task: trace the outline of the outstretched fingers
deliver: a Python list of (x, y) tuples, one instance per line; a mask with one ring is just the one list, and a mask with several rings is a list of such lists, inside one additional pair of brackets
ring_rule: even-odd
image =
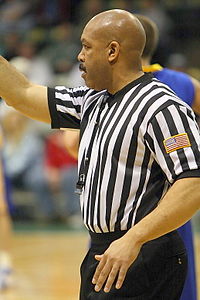
[(100, 291), (102, 287), (105, 282), (105, 281), (108, 277), (111, 270), (111, 265), (106, 261), (105, 257), (102, 257), (101, 261), (99, 263), (98, 267), (96, 269), (94, 276), (92, 280), (92, 283), (95, 284), (95, 290), (96, 292)]
[(95, 292), (99, 292), (105, 283), (104, 290), (104, 292), (108, 292), (112, 289), (111, 288), (115, 281), (116, 281), (116, 283), (115, 288), (120, 289), (124, 281), (128, 268), (129, 267), (125, 264), (121, 264), (120, 266), (120, 263), (116, 261), (112, 263), (104, 257), (103, 256), (99, 256), (95, 258), (100, 261), (93, 278), (92, 283), (95, 284)]
[(125, 278), (128, 268), (128, 266), (124, 266), (122, 265), (119, 271), (118, 278), (116, 284), (115, 288), (116, 287), (118, 289), (120, 289), (121, 288)]

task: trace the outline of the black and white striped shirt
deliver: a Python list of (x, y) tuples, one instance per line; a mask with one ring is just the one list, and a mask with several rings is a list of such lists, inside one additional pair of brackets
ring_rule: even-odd
[(149, 74), (145, 74), (125, 87), (114, 95), (110, 95), (106, 90), (98, 92), (86, 87), (81, 87), (70, 89), (61, 86), (49, 90), (49, 105), (53, 128), (81, 128), (81, 139), (79, 151), (79, 173), (87, 175), (80, 200), (84, 223), (89, 230), (95, 232), (110, 232), (129, 229), (157, 206), (158, 202), (173, 182), (182, 177), (200, 176), (200, 138), (198, 126), (191, 108), (176, 96), (169, 87), (160, 82)]

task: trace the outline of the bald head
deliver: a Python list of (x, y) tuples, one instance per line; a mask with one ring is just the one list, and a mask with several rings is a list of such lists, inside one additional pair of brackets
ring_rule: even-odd
[(111, 93), (117, 91), (128, 83), (142, 75), (141, 57), (145, 43), (145, 33), (141, 24), (137, 18), (130, 13), (123, 10), (115, 9), (100, 13), (91, 19), (86, 25), (81, 36), (82, 48), (78, 56), (80, 63), (80, 70), (83, 72), (82, 75), (87, 85), (97, 90), (107, 89)]
[(143, 28), (137, 18), (132, 14), (126, 11), (118, 9), (113, 9), (100, 13), (94, 17), (89, 21), (85, 27), (84, 31), (90, 31), (93, 35), (95, 39), (104, 40), (108, 44), (113, 41), (117, 41), (121, 46), (121, 50), (124, 54), (128, 56), (131, 61), (131, 57), (134, 57), (136, 50), (140, 54), (142, 54), (145, 43), (145, 33)]

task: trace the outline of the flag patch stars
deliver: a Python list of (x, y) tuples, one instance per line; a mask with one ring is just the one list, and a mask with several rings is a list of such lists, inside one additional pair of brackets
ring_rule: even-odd
[(182, 134), (175, 135), (168, 138), (163, 141), (164, 146), (167, 153), (169, 153), (186, 147), (190, 147), (191, 145), (189, 138), (187, 133), (180, 133)]

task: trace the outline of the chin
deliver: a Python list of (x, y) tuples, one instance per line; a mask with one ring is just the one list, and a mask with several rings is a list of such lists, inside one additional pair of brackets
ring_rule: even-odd
[(95, 84), (87, 80), (85, 80), (85, 82), (86, 86), (92, 89), (96, 90), (95, 85)]
[(85, 79), (86, 86), (90, 88), (95, 90), (96, 91), (100, 91), (104, 89), (105, 88), (101, 87), (90, 81), (86, 81)]

